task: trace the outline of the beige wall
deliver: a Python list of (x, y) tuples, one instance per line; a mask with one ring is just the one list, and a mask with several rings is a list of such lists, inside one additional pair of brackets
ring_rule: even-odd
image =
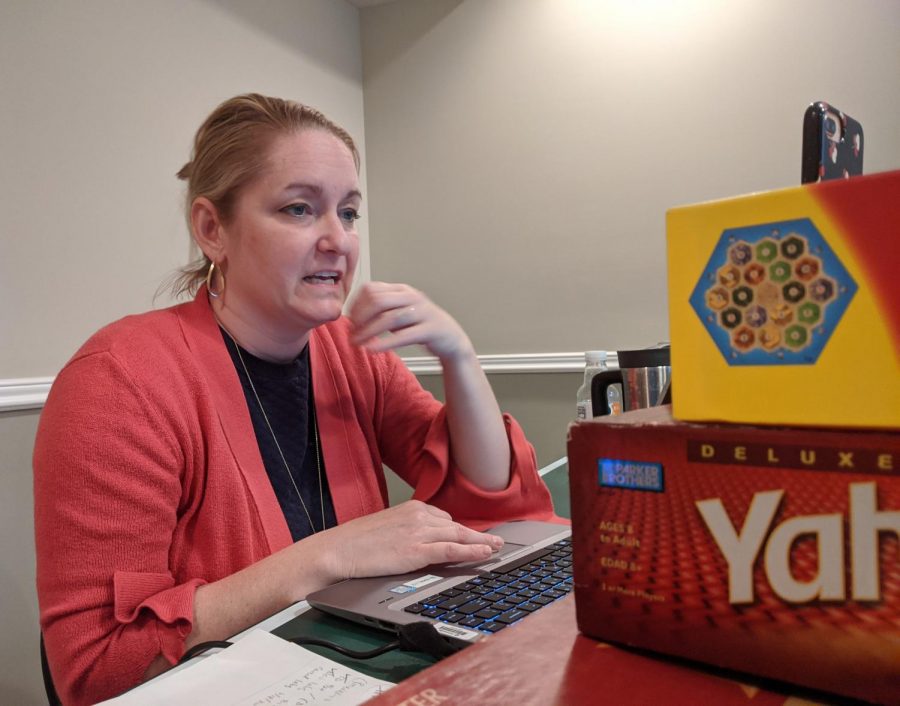
[(521, 0), (401, 0), (361, 12), (373, 277), (419, 284), (460, 319), (481, 353), (547, 352), (643, 346), (667, 339), (664, 213), (671, 206), (799, 183), (802, 115), (810, 101), (826, 98), (861, 121), (866, 131), (866, 172), (900, 168), (900, 4), (894, 0), (749, 0), (717, 1)]
[[(188, 259), (188, 239), (181, 213), (182, 189), (174, 174), (188, 158), (192, 134), (215, 104), (236, 93), (253, 90), (296, 99), (316, 105), (352, 132), (365, 152), (358, 10), (342, 0), (269, 0), (259, 3), (230, 0), (41, 0), (7, 0), (0, 4), (0, 237), (0, 379), (52, 376), (94, 329), (125, 314), (151, 308), (154, 291), (168, 273)], [(0, 635), (0, 704), (45, 704), (38, 659), (30, 459), (38, 412), (0, 412)], [(368, 277), (367, 230), (362, 225), (361, 277)]]
[[(900, 103), (900, 5), (893, 0), (854, 1), (852, 22), (839, 0), (700, 2), (605, 2), (601, 0), (403, 0), (359, 12), (341, 0), (121, 0), (0, 2), (0, 200), (0, 379), (52, 375), (91, 331), (122, 314), (148, 308), (159, 281), (188, 256), (176, 171), (186, 159), (192, 130), (215, 103), (239, 91), (258, 90), (302, 99), (323, 109), (353, 132), (365, 150), (375, 277), (420, 285), (462, 321), (481, 353), (549, 352), (644, 345), (666, 337), (663, 216), (668, 206), (798, 182), (801, 112), (811, 99), (827, 98), (865, 123), (868, 172), (900, 167), (900, 136), (894, 126)], [(0, 656), (0, 703), (43, 703), (37, 662), (29, 462), (38, 413), (0, 413), (0, 591), (5, 641)], [(501, 406), (521, 420), (543, 466), (562, 454), (580, 375), (492, 375)], [(437, 378), (422, 378), (428, 388), (439, 391)]]
[(35, 561), (34, 554), (31, 461), (32, 445), (39, 415), (35, 412), (0, 413), (0, 545), (0, 634), (3, 638), (0, 642), (0, 703), (24, 706), (46, 703), (41, 675), (38, 644), (39, 624), (34, 582)]
[[(894, 0), (859, 0), (849, 9), (844, 0), (679, 0), (400, 0), (361, 11), (373, 278), (419, 285), (461, 321), (481, 354), (541, 353), (638, 347), (668, 339), (664, 217), (668, 207), (799, 183), (802, 114), (812, 100), (827, 99), (864, 123), (867, 173), (900, 168), (900, 38), (900, 4)], [(565, 436), (581, 377), (573, 374), (491, 375), (501, 407), (518, 417), (544, 465), (565, 453)], [(440, 379), (425, 376), (421, 382), (440, 396)], [(391, 497), (405, 497), (394, 484)]]
[[(296, 99), (319, 107), (364, 143), (358, 9), (341, 0), (269, 0), (259, 3), (226, 0), (88, 0), (84, 2), (9, 0), (0, 4), (0, 85), (4, 97), (0, 109), (0, 316), (0, 379), (52, 375), (95, 329), (123, 315), (149, 309), (157, 287), (170, 272), (188, 260), (188, 238), (182, 215), (182, 185), (173, 175), (187, 161), (194, 131), (214, 106), (229, 96), (252, 90)], [(368, 271), (367, 228), (362, 220), (362, 278)]]

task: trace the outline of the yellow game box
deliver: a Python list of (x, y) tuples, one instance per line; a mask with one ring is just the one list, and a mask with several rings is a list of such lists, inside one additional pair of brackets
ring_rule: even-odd
[(672, 209), (667, 212), (668, 276), (674, 417), (683, 420), (763, 424), (900, 429), (900, 170), (761, 193)]

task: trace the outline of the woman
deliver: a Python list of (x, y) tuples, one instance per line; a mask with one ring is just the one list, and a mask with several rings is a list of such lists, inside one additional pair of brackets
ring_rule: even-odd
[[(344, 578), (410, 571), (431, 563), (483, 559), (503, 543), (498, 537), (476, 531), (510, 518), (552, 518), (549, 495), (537, 475), (533, 452), (515, 421), (502, 416), (468, 338), (454, 320), (421, 293), (402, 284), (364, 284), (345, 318), (341, 314), (358, 258), (358, 154), (350, 136), (318, 112), (294, 103), (253, 94), (227, 100), (211, 114), (196, 135), (192, 159), (178, 174), (188, 182), (188, 222), (204, 258), (186, 271), (181, 286), (197, 294), (191, 303), (123, 319), (95, 333), (58, 375), (42, 415), (34, 454), (38, 588), (42, 628), (55, 684), (65, 704), (84, 704), (108, 698), (167, 668), (195, 643), (228, 637), (321, 587)], [(441, 360), (447, 404), (441, 405), (421, 388), (391, 349), (419, 343)], [(415, 487), (414, 500), (388, 509), (382, 462)]]

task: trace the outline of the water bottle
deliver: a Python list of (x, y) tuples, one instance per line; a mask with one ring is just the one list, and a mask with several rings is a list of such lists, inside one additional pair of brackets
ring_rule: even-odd
[(577, 393), (577, 413), (576, 418), (579, 420), (589, 419), (593, 418), (593, 410), (591, 396), (591, 382), (593, 377), (598, 373), (608, 370), (607, 363), (607, 355), (606, 351), (589, 351), (585, 353), (586, 364), (584, 374), (584, 381)]

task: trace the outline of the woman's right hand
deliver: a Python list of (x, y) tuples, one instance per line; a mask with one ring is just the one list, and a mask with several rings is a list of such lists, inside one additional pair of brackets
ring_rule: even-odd
[(417, 500), (411, 500), (393, 507), (343, 523), (320, 534), (319, 539), (328, 542), (328, 555), (333, 563), (331, 568), (338, 579), (374, 576), (409, 572), (435, 563), (454, 563), (484, 560), (504, 545), (501, 537), (473, 530), (453, 521), (447, 512)]
[[(433, 506), (413, 500), (339, 525), (296, 542), (222, 579), (199, 586), (194, 595), (194, 618), (192, 630), (185, 641), (185, 649), (203, 641), (224, 639), (256, 623), (313, 592), (342, 579), (410, 572), (430, 564), (463, 562), (483, 560), (504, 545), (500, 537), (475, 531), (453, 521), (449, 514)], [(144, 675), (150, 677), (166, 667), (167, 663), (160, 656)]]

